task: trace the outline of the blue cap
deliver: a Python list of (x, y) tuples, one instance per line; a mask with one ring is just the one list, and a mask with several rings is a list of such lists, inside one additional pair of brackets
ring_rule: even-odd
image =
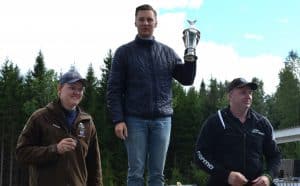
[(62, 84), (68, 83), (69, 84), (74, 83), (78, 81), (82, 82), (84, 87), (86, 83), (86, 81), (76, 70), (72, 69), (73, 70), (70, 70), (64, 74), (60, 77), (59, 83)]

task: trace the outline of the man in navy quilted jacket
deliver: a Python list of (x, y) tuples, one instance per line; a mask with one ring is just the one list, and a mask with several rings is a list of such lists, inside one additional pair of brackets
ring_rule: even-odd
[[(119, 47), (116, 51), (113, 60), (108, 83), (107, 98), (107, 105), (110, 112), (115, 129), (116, 136), (124, 141), (126, 147), (128, 159), (128, 165), (127, 186), (139, 186), (144, 185), (144, 170), (148, 168), (148, 186), (164, 186), (164, 176), (163, 172), (169, 143), (171, 128), (171, 117), (173, 113), (172, 104), (172, 79), (175, 79), (184, 85), (191, 85), (194, 81), (196, 70), (196, 55), (193, 61), (182, 61), (173, 49), (155, 40), (153, 32), (157, 25), (157, 12), (149, 5), (145, 4), (137, 7), (135, 13), (135, 24), (138, 33), (134, 40)], [(147, 168), (145, 163), (147, 161)]]

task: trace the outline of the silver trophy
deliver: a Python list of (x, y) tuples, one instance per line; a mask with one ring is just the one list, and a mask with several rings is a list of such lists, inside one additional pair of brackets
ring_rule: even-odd
[(200, 39), (200, 31), (195, 28), (194, 25), (196, 22), (196, 20), (193, 21), (187, 20), (190, 26), (190, 27), (184, 30), (183, 33), (183, 39), (185, 47), (184, 60), (188, 62), (192, 62), (196, 61), (197, 58), (196, 53), (196, 47)]

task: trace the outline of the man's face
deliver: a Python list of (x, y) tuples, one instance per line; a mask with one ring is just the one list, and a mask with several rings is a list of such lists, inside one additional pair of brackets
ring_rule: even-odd
[(250, 108), (250, 107), (252, 103), (252, 92), (253, 92), (251, 88), (247, 86), (240, 88), (234, 88), (229, 94), (229, 98), (230, 106), (233, 107), (240, 109), (246, 109)]
[(63, 105), (66, 109), (72, 109), (78, 105), (82, 99), (84, 90), (83, 84), (79, 81), (78, 82), (72, 83), (70, 84), (66, 83), (62, 85), (59, 85), (58, 89), (58, 93), (61, 101)]
[(137, 27), (138, 35), (142, 38), (147, 38), (152, 36), (154, 31), (154, 29), (157, 25), (157, 21), (154, 12), (150, 10), (140, 10), (142, 11), (138, 11), (135, 20), (135, 26)]

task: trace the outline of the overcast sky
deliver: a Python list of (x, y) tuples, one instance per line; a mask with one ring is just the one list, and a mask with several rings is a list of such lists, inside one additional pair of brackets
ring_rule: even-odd
[(265, 92), (269, 94), (274, 93), (278, 84), (278, 74), (283, 65), (284, 60), (290, 50), (299, 51), (300, 45), (299, 28), (300, 12), (300, 1), (296, 0), (281, 1), (267, 0), (245, 0), (241, 1), (233, 0), (220, 1), (216, 0), (154, 0), (150, 1), (130, 0), (123, 1), (119, 0), (37, 0), (0, 0), (0, 61), (2, 65), (7, 58), (18, 66), (23, 74), (32, 69), (39, 51), (42, 51), (47, 69), (53, 69), (57, 72), (66, 72), (73, 64), (85, 77), (89, 64), (92, 64), (96, 74), (100, 79), (100, 68), (104, 67), (103, 60), (111, 48), (114, 53), (117, 47), (134, 39), (136, 32), (134, 24), (134, 13), (136, 6), (146, 3), (153, 5), (158, 11), (158, 26), (154, 33), (156, 39), (172, 47), (183, 58), (184, 48), (182, 37), (182, 32), (188, 25), (186, 19), (197, 20), (196, 27), (201, 31), (201, 38), (197, 48), (198, 62), (196, 79), (194, 86), (198, 88), (202, 79), (206, 82), (211, 78), (215, 78), (219, 81), (231, 80), (236, 77), (245, 77), (248, 81), (255, 77), (264, 81)]

